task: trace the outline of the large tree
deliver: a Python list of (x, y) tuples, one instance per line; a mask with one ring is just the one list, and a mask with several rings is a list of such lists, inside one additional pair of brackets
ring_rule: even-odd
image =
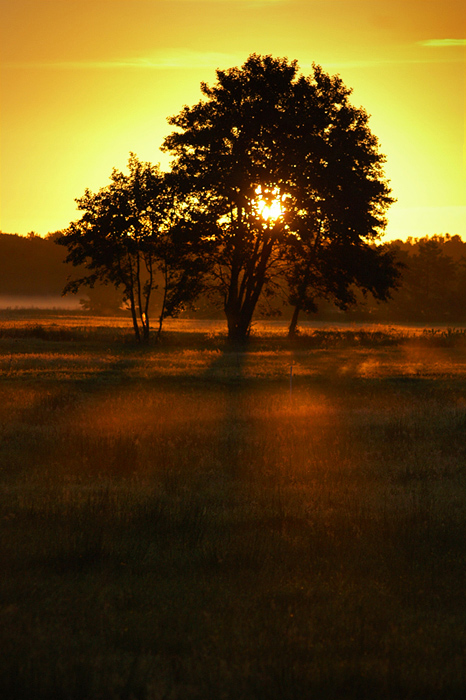
[(128, 175), (117, 170), (112, 171), (110, 184), (96, 193), (86, 190), (84, 196), (76, 200), (78, 208), (84, 213), (79, 221), (72, 223), (55, 242), (68, 248), (68, 254), (65, 261), (85, 268), (88, 273), (78, 279), (69, 280), (63, 292), (75, 292), (82, 286), (93, 286), (97, 281), (113, 285), (122, 291), (124, 300), (129, 304), (136, 338), (140, 341), (148, 342), (150, 329), (150, 313), (152, 293), (162, 278), (162, 299), (159, 317), (159, 335), (164, 317), (175, 315), (201, 291), (200, 269), (203, 265), (202, 259), (195, 253), (186, 234), (187, 226), (180, 221), (181, 211), (177, 204), (176, 188), (170, 175), (162, 173), (158, 166), (141, 162), (131, 153), (128, 163)]
[(351, 301), (351, 287), (357, 285), (384, 298), (398, 274), (390, 255), (370, 245), (384, 232), (386, 210), (393, 200), (383, 173), (384, 156), (379, 153), (377, 141), (369, 129), (366, 111), (351, 106), (348, 100), (350, 93), (338, 76), (329, 76), (317, 65), (308, 78), (300, 74), (296, 61), (252, 54), (242, 67), (216, 71), (217, 81), (212, 87), (202, 83), (203, 100), (191, 107), (187, 106), (168, 122), (178, 129), (165, 139), (163, 148), (173, 155), (172, 169), (184, 185), (193, 221), (198, 216), (210, 221), (208, 236), (201, 231), (200, 236), (214, 245), (210, 254), (211, 278), (222, 297), (231, 340), (240, 340), (247, 336), (259, 296), (279, 280), (286, 280), (289, 286), (289, 297), (299, 308), (310, 309), (318, 296), (331, 296), (343, 305)]

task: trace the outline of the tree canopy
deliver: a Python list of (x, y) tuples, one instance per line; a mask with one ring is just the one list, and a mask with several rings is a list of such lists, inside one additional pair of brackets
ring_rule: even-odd
[(383, 169), (385, 158), (379, 151), (377, 138), (369, 130), (367, 112), (351, 105), (348, 98), (351, 92), (337, 76), (330, 76), (315, 64), (311, 76), (300, 75), (296, 61), (252, 54), (242, 67), (216, 71), (217, 81), (212, 87), (202, 82), (203, 99), (192, 107), (187, 106), (168, 122), (178, 129), (165, 139), (163, 149), (173, 156), (172, 169), (185, 200), (191, 221), (198, 224), (198, 237), (211, 245), (209, 256), (211, 285), (221, 294), (231, 340), (241, 340), (247, 336), (260, 294), (282, 288), (296, 307), (312, 311), (318, 298), (331, 298), (343, 308), (354, 302), (354, 286), (383, 300), (397, 281), (399, 273), (390, 251), (372, 245), (381, 237), (386, 224), (386, 212), (393, 200)]
[(96, 193), (86, 190), (84, 196), (76, 200), (80, 210), (84, 212), (80, 220), (72, 223), (55, 242), (68, 248), (68, 254), (65, 261), (88, 269), (88, 275), (69, 281), (63, 292), (75, 292), (83, 285), (93, 286), (97, 281), (109, 283), (122, 290), (124, 300), (129, 304), (136, 338), (145, 341), (149, 340), (151, 295), (156, 285), (156, 270), (163, 274), (162, 303), (159, 321), (159, 334), (164, 317), (177, 314), (201, 289), (199, 271), (203, 264), (199, 256), (193, 255), (177, 212), (176, 194), (168, 175), (161, 172), (158, 166), (141, 162), (131, 153), (128, 163), (128, 175), (113, 169), (110, 184)]

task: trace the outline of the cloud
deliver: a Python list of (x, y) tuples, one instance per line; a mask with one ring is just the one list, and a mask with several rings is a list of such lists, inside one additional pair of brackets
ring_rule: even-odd
[[(376, 59), (359, 60), (319, 61), (325, 70), (332, 70), (360, 68), (379, 68), (392, 66), (436, 64), (443, 63), (448, 64), (462, 62), (462, 59), (448, 58), (442, 59), (424, 58), (414, 59), (400, 58)], [(299, 67), (302, 69), (308, 69), (312, 68), (312, 62), (303, 61), (299, 61)]]
[[(117, 70), (121, 69), (154, 70), (225, 69), (234, 66), (241, 66), (247, 58), (247, 54), (220, 52), (206, 52), (182, 48), (162, 50), (145, 57), (118, 58), (106, 60), (88, 60), (66, 61), (55, 60), (45, 61), (10, 61), (3, 64), (4, 68), (50, 69), (61, 70)], [(428, 63), (439, 62), (456, 62), (461, 59), (450, 54), (434, 58), (432, 54), (425, 54), (416, 58), (371, 58), (360, 60), (323, 61), (326, 69), (352, 68), (369, 68), (393, 65)], [(417, 42), (418, 45), (435, 47), (456, 46), (466, 46), (466, 39), (433, 39)], [(299, 61), (299, 67), (303, 70), (312, 68), (312, 61), (304, 59)], [(272, 3), (276, 0), (266, 0)]]
[(203, 68), (227, 66), (244, 62), (244, 58), (237, 55), (220, 52), (200, 52), (187, 49), (176, 50), (161, 52), (149, 58), (141, 59), (131, 62), (129, 65), (136, 67), (160, 68)]
[(185, 49), (160, 52), (150, 57), (142, 57), (96, 61), (87, 60), (81, 61), (53, 61), (21, 62), (6, 62), (3, 67), (18, 68), (35, 68), (58, 69), (86, 70), (95, 69), (101, 70), (124, 69), (149, 69), (162, 70), (166, 69), (213, 68), (243, 64), (245, 57), (233, 54), (218, 52), (202, 52)]
[(201, 2), (206, 3), (210, 3), (227, 2), (231, 4), (233, 3), (254, 5), (255, 6), (278, 4), (285, 4), (291, 2), (321, 2), (321, 0), (170, 0), (173, 2), (181, 2), (185, 3), (188, 2), (199, 3)]
[(466, 46), (466, 39), (451, 39), (431, 39), (418, 42), (419, 45), (429, 47), (443, 47), (462, 46)]

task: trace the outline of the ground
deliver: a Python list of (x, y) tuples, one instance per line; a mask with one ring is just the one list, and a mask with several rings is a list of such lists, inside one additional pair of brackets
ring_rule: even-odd
[(291, 344), (279, 324), (256, 326), (249, 346), (234, 349), (225, 342), (222, 323), (171, 322), (160, 345), (137, 347), (125, 322), (63, 315), (30, 317), (11, 314), (0, 321), (0, 448), (1, 562), (0, 689), (4, 698), (123, 699), (346, 699), (463, 698), (466, 690), (466, 541), (465, 443), (466, 415), (466, 339), (463, 329), (310, 328)]

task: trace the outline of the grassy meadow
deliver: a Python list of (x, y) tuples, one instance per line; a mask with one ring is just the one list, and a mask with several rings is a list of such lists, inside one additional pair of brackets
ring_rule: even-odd
[(0, 696), (5, 699), (108, 700), (458, 700), (466, 695), (466, 336), (465, 331), (377, 327), (309, 328), (291, 343), (280, 324), (257, 324), (246, 348), (228, 347), (222, 322), (170, 322), (161, 343), (138, 348), (127, 320), (5, 312), (0, 318)]

